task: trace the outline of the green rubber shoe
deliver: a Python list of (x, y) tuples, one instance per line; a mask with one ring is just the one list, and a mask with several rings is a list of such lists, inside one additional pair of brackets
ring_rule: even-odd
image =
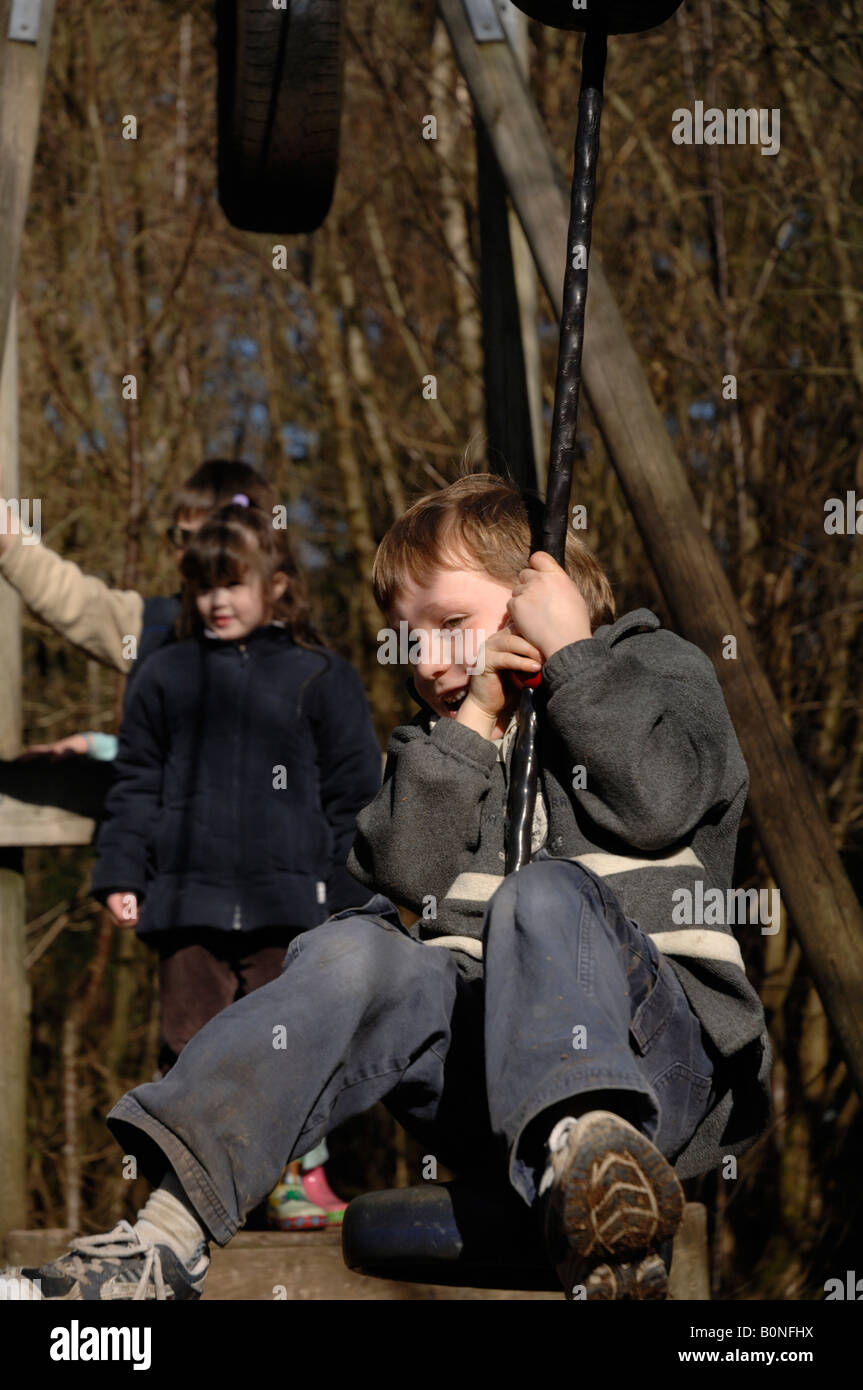
[(326, 1228), (328, 1221), (327, 1211), (311, 1202), (306, 1195), (298, 1169), (298, 1165), (290, 1164), (267, 1200), (268, 1222), (272, 1228), (284, 1231), (318, 1229)]

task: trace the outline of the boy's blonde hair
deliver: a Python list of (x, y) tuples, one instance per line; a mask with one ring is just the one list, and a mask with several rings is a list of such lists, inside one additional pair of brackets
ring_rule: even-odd
[[(438, 568), (479, 569), (501, 583), (511, 584), (527, 565), (531, 550), (531, 511), (535, 513), (537, 501), (503, 478), (492, 474), (474, 474), (461, 478), (444, 489), (421, 497), (391, 526), (378, 547), (372, 574), (375, 600), (385, 615), (391, 612), (396, 593), (408, 578), (419, 584), (428, 583)], [(615, 604), (609, 580), (590, 549), (570, 528), (567, 532), (565, 556), (567, 571), (587, 603), (592, 630), (615, 619)]]

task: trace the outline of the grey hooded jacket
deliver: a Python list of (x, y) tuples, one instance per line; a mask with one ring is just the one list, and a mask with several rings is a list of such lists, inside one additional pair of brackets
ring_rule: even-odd
[[(534, 824), (534, 853), (543, 840), (549, 855), (576, 860), (606, 880), (626, 913), (666, 956), (715, 1050), (717, 1101), (675, 1164), (681, 1179), (707, 1171), (748, 1148), (765, 1128), (770, 1117), (770, 1048), (761, 1001), (747, 977), (733, 926), (737, 922), (748, 939), (762, 929), (748, 918), (754, 904), (731, 889), (737, 832), (748, 788), (748, 774), (712, 663), (700, 649), (662, 627), (654, 613), (641, 608), (557, 651), (546, 663), (539, 701), (540, 814)], [(361, 814), (347, 869), (364, 884), (419, 914), (412, 933), (431, 945), (449, 946), (467, 976), (481, 973), (483, 916), (487, 902), (503, 878), (505, 815), (513, 727), (498, 745), (424, 706), (410, 725), (396, 728), (389, 742), (383, 787)]]

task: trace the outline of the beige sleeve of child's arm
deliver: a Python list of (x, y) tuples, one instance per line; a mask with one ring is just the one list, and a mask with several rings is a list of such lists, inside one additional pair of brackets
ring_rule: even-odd
[[(144, 603), (142, 596), (135, 590), (115, 590), (94, 576), (87, 575), (73, 562), (65, 560), (41, 543), (27, 544), (19, 535), (0, 555), (0, 574), (17, 590), (28, 609), (68, 640), (95, 659), (124, 673), (131, 669), (142, 628)], [(131, 637), (136, 639), (129, 657), (124, 656), (124, 640)]]

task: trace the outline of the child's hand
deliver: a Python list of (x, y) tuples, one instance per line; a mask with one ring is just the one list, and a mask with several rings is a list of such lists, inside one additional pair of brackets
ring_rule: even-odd
[(83, 734), (75, 734), (49, 744), (38, 744), (28, 746), (19, 756), (18, 760), (28, 760), (38, 757), (63, 758), (75, 755), (86, 755), (88, 751), (87, 741)]
[(520, 571), (507, 606), (514, 627), (548, 659), (559, 649), (576, 641), (591, 637), (590, 617), (586, 602), (579, 590), (563, 568), (547, 552), (539, 551), (530, 556), (527, 569)]
[(494, 738), (494, 729), (499, 717), (507, 705), (515, 702), (512, 687), (502, 676), (507, 671), (535, 674), (542, 666), (542, 653), (522, 636), (508, 626), (492, 634), (479, 650), (475, 671), (471, 676), (469, 691), (456, 716), (458, 722), (465, 724), (489, 739)]
[(116, 892), (109, 895), (106, 901), (107, 908), (116, 924), (123, 927), (134, 927), (138, 921), (138, 907), (136, 895), (130, 892)]

